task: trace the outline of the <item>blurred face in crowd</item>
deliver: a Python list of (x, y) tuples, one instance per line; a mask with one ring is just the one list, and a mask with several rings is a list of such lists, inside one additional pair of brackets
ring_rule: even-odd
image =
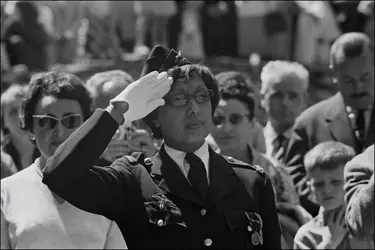
[(215, 112), (213, 118), (213, 124), (212, 135), (221, 150), (224, 151), (231, 149), (241, 149), (247, 147), (251, 133), (252, 123), (249, 119), (250, 113), (245, 103), (233, 98), (226, 100), (221, 99)]
[(266, 83), (261, 83), (267, 85), (266, 89), (262, 94), (262, 105), (268, 115), (269, 120), (274, 128), (279, 127), (286, 130), (291, 127), (294, 123), (297, 116), (302, 112), (305, 107), (305, 92), (303, 88), (301, 83), (296, 78), (289, 75), (285, 75), (278, 80), (271, 79)]
[(210, 92), (205, 85), (202, 79), (199, 75), (196, 74), (188, 79), (178, 79), (174, 82), (170, 91), (165, 97), (166, 104), (157, 109), (157, 120), (153, 122), (156, 126), (160, 126), (165, 143), (169, 146), (178, 150), (188, 152), (192, 150), (192, 153), (203, 144), (205, 138), (210, 132), (212, 125), (212, 119), (211, 96)]
[(25, 92), (27, 88), (19, 85), (13, 85), (1, 96), (2, 108), (2, 116), (4, 129), (6, 129), (12, 136), (21, 137), (27, 136), (27, 133), (21, 129), (20, 123), (19, 112), (22, 104), (22, 100)]
[(356, 109), (364, 109), (373, 104), (374, 100), (374, 57), (370, 50), (367, 47), (362, 54), (363, 55), (353, 58), (346, 58), (333, 67), (336, 74), (336, 77), (340, 85), (340, 89), (344, 99), (345, 103)]
[(318, 204), (324, 207), (325, 210), (331, 210), (343, 205), (344, 203), (344, 195), (345, 193), (343, 188), (344, 184), (344, 173), (343, 175), (344, 166), (338, 166), (337, 168), (330, 170), (313, 169), (308, 175), (310, 180), (309, 183), (311, 190), (315, 197)]
[[(83, 122), (83, 113), (80, 104), (75, 100), (63, 99), (59, 99), (53, 96), (43, 96), (36, 105), (35, 114), (33, 117), (33, 129), (35, 136), (37, 146), (41, 153), (46, 158), (51, 157), (60, 144), (64, 142)], [(55, 119), (61, 119), (59, 121)]]

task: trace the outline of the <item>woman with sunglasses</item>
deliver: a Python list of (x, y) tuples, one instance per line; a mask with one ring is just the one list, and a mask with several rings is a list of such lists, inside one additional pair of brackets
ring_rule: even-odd
[(220, 77), (220, 73), (216, 78), (218, 81), (221, 98), (217, 108), (213, 116), (213, 124), (212, 137), (207, 139), (211, 145), (214, 145), (218, 152), (224, 155), (229, 155), (249, 164), (262, 166), (265, 171), (271, 179), (275, 193), (276, 204), (278, 211), (279, 219), (282, 229), (282, 249), (289, 249), (293, 247), (293, 238), (299, 227), (312, 218), (311, 215), (302, 208), (299, 204), (298, 198), (291, 180), (285, 170), (263, 154), (255, 150), (248, 139), (253, 135), (252, 130), (254, 126), (254, 118), (255, 100), (249, 84), (241, 79), (245, 79), (241, 72), (236, 78), (226, 78)]
[(91, 114), (91, 99), (88, 92), (80, 79), (68, 73), (47, 72), (38, 74), (31, 80), (27, 96), (22, 108), (22, 128), (30, 133), (36, 146), (41, 151), (41, 156), (27, 168), (1, 181), (1, 249), (29, 248), (33, 249), (50, 248), (74, 248), (79, 249), (83, 248), (102, 249), (125, 248), (127, 247), (123, 237), (116, 223), (102, 216), (89, 213), (79, 209), (55, 194), (42, 182), (43, 175), (41, 171), (44, 167), (48, 158), (52, 156), (59, 145), (65, 141)]

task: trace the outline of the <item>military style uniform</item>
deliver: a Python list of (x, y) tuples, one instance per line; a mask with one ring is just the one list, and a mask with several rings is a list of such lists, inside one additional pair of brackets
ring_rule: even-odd
[[(265, 249), (274, 248), (280, 248), (280, 237), (281, 233), (275, 206), (275, 201), (271, 183), (269, 179), (262, 168), (258, 166), (252, 166), (228, 156), (222, 156), (209, 149), (210, 159), (210, 185), (206, 201), (202, 200), (189, 183), (176, 164), (168, 155), (162, 147), (158, 154), (151, 158), (144, 158), (143, 154), (138, 155), (136, 160), (129, 160), (131, 164), (136, 165), (140, 163), (146, 168), (157, 185), (165, 195), (169, 199), (180, 209), (184, 229), (178, 234), (171, 233), (170, 239), (178, 246), (185, 248), (202, 248), (206, 247), (219, 248), (246, 248), (250, 249), (257, 248)], [(148, 215), (154, 222), (157, 226), (164, 226), (163, 218), (156, 218), (154, 213)]]

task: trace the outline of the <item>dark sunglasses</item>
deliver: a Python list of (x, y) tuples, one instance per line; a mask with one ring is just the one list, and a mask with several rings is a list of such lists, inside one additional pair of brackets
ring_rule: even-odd
[(82, 123), (82, 116), (78, 114), (73, 114), (60, 118), (56, 118), (51, 116), (45, 115), (33, 115), (32, 117), (37, 120), (37, 123), (40, 128), (44, 129), (48, 129), (53, 130), (56, 126), (58, 121), (60, 121), (65, 128), (68, 129), (73, 129), (79, 127)]
[(233, 113), (228, 116), (218, 115), (214, 115), (213, 118), (213, 124), (217, 126), (218, 125), (223, 124), (226, 119), (228, 119), (231, 124), (236, 125), (240, 124), (243, 120), (243, 118), (248, 117), (249, 119), (249, 115), (246, 114), (244, 115), (236, 113)]
[(181, 94), (175, 95), (170, 97), (166, 99), (167, 102), (175, 106), (186, 106), (189, 101), (189, 100), (194, 98), (195, 101), (199, 104), (205, 103), (205, 102), (209, 101), (214, 94), (213, 90), (207, 89), (205, 90), (201, 90), (194, 94), (195, 95)]

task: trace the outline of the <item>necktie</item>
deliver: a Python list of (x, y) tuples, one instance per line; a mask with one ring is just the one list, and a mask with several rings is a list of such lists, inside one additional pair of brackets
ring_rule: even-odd
[(282, 161), (286, 152), (286, 145), (285, 145), (287, 142), (286, 138), (283, 134), (279, 134), (275, 140), (274, 141), (273, 146), (272, 157), (279, 161)]
[(365, 126), (366, 128), (365, 119), (365, 109), (360, 109), (357, 114), (356, 121), (356, 128), (358, 141), (358, 145), (361, 151), (362, 150), (363, 150), (365, 139)]
[(190, 169), (188, 175), (188, 179), (192, 185), (193, 187), (199, 194), (204, 201), (206, 197), (208, 189), (208, 184), (206, 170), (204, 164), (201, 159), (194, 154), (192, 153), (188, 153), (185, 157), (185, 158), (190, 165)]

